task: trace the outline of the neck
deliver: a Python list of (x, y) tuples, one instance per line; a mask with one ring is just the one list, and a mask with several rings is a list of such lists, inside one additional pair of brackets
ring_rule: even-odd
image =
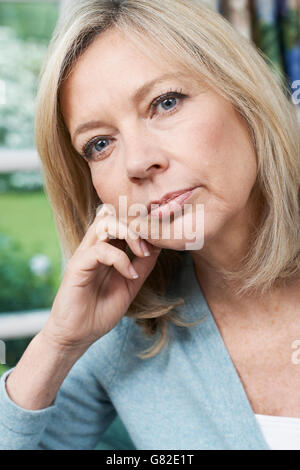
[[(199, 283), (208, 296), (216, 302), (220, 301), (235, 304), (245, 302), (245, 298), (237, 297), (235, 293), (238, 288), (242, 286), (242, 283), (228, 281), (223, 271), (225, 270), (233, 272), (236, 271), (249, 251), (252, 243), (255, 231), (261, 219), (262, 211), (261, 199), (257, 191), (253, 191), (250, 197), (246, 208), (229, 221), (222, 228), (217, 235), (207, 240), (201, 250), (191, 252), (194, 263), (196, 275)], [(247, 293), (247, 300), (250, 300), (250, 295)], [(254, 299), (257, 301), (257, 294)]]

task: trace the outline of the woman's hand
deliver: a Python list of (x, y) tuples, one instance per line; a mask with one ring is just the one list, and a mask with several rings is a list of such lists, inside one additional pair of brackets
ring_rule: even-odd
[[(87, 231), (80, 244), (66, 266), (64, 276), (52, 307), (51, 313), (41, 333), (56, 346), (66, 348), (78, 348), (84, 351), (95, 341), (103, 336), (116, 326), (125, 314), (146, 279), (154, 268), (161, 249), (154, 247), (144, 240), (149, 252), (150, 256), (145, 257), (141, 245), (141, 239), (128, 227), (105, 210), (104, 204), (99, 213)], [(127, 254), (123, 251), (126, 247), (126, 241), (135, 256), (131, 263)], [(140, 276), (134, 280), (130, 269), (131, 264)], [(117, 237), (110, 240), (109, 234)]]

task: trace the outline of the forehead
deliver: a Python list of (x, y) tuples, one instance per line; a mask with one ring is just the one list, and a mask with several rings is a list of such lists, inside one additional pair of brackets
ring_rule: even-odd
[(144, 40), (138, 44), (134, 42), (124, 33), (112, 27), (111, 29), (99, 35), (78, 59), (74, 67), (71, 75), (73, 79), (87, 78), (97, 72), (98, 78), (108, 79), (108, 76), (111, 80), (115, 78), (117, 83), (123, 83), (122, 75), (115, 76), (114, 73), (125, 73), (127, 78), (131, 78), (148, 75), (150, 73), (169, 71), (178, 66), (169, 56), (164, 49), (156, 46), (149, 38)]
[[(144, 83), (166, 74), (182, 72), (188, 75), (188, 73), (183, 66), (171, 60), (163, 49), (156, 49), (152, 58), (151, 42), (144, 42), (143, 47), (146, 49), (141, 49), (123, 33), (115, 29), (111, 29), (98, 36), (79, 58), (73, 67), (71, 72), (63, 84), (60, 92), (62, 104), (73, 99), (77, 101), (79, 96), (83, 100), (89, 100), (90, 94), (92, 90), (101, 92), (102, 97), (114, 95), (117, 93), (125, 96), (129, 94), (132, 90), (136, 89)], [(149, 50), (149, 55), (144, 52)]]

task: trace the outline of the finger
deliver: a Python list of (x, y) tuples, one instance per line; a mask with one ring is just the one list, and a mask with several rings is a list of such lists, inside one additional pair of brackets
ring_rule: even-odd
[[(129, 258), (125, 252), (105, 242), (98, 242), (98, 243), (89, 248), (84, 252), (80, 252), (70, 260), (67, 266), (67, 277), (76, 275), (76, 284), (81, 283), (81, 286), (91, 281), (99, 272), (99, 268), (113, 267), (125, 277), (131, 280), (133, 279), (133, 271), (130, 269), (131, 263)], [(104, 270), (105, 275), (108, 270)]]
[(96, 226), (96, 233), (99, 241), (108, 241), (112, 239), (118, 239), (125, 240), (134, 254), (141, 257), (148, 256), (143, 249), (141, 244), (141, 240), (138, 233), (134, 232), (126, 223), (116, 219), (114, 216), (107, 215), (107, 216), (99, 220)]
[(161, 248), (156, 248), (152, 250), (152, 251), (150, 256), (145, 258), (135, 257), (131, 262), (132, 266), (139, 277), (128, 283), (128, 290), (129, 288), (131, 298), (135, 298), (136, 295), (141, 288), (147, 278), (156, 265), (158, 257), (161, 251)]
[(97, 234), (95, 228), (95, 219), (92, 224), (90, 224), (83, 238), (77, 248), (77, 251), (83, 251), (92, 246), (97, 242)]
[(103, 217), (107, 215), (109, 215), (116, 216), (116, 212), (114, 208), (115, 207), (110, 204), (105, 203), (99, 205), (96, 210), (96, 218), (99, 217)]
[(93, 221), (89, 226), (79, 246), (78, 245), (78, 250), (84, 250), (92, 246), (96, 243), (98, 239), (97, 234), (95, 228), (100, 218), (104, 218), (108, 215), (113, 215), (116, 213), (115, 212), (112, 205), (110, 204), (101, 204), (97, 207), (96, 211), (96, 215)]

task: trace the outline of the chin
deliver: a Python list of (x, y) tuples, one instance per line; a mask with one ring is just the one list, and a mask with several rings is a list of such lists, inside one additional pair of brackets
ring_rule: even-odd
[(187, 213), (183, 216), (176, 217), (171, 221), (161, 222), (153, 231), (149, 230), (148, 232), (150, 236), (148, 236), (147, 241), (154, 246), (167, 249), (179, 251), (195, 250), (203, 248), (204, 232), (204, 214), (198, 214), (196, 218), (194, 211), (191, 212)]
[(184, 239), (182, 240), (155, 240), (155, 243), (153, 243), (149, 239), (149, 243), (153, 244), (155, 246), (171, 250), (180, 251), (189, 251), (198, 250), (202, 249), (203, 245), (203, 241), (195, 239), (193, 240)]

